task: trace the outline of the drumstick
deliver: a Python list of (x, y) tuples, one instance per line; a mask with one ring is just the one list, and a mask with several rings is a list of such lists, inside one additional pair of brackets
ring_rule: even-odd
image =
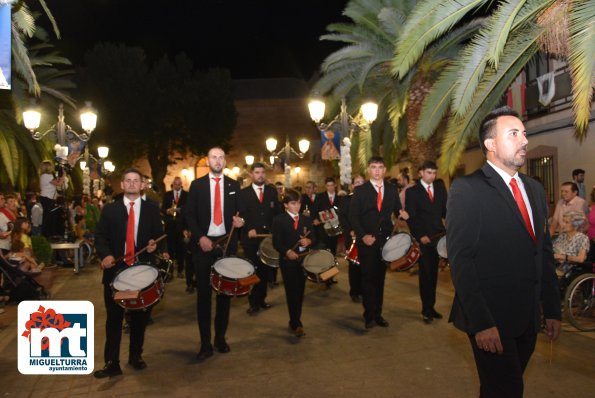
[[(229, 244), (235, 228), (235, 224), (234, 226), (232, 222), (232, 227), (230, 232), (226, 243), (224, 247), (223, 254), (223, 258), (224, 256), (225, 258), (228, 247)], [(239, 211), (237, 211), (235, 217), (239, 216)]]
[(263, 238), (272, 237), (272, 234), (257, 234), (252, 238)]
[(294, 250), (299, 246), (301, 239), (305, 238), (309, 235), (310, 231), (309, 231), (304, 228), (305, 232), (304, 236), (301, 236), (300, 241), (299, 239), (297, 243), (289, 250)]
[(213, 243), (213, 247), (217, 246), (226, 239), (228, 239), (229, 235), (230, 234), (225, 234), (227, 235), (224, 235), (215, 241)]
[[(147, 250), (148, 250), (149, 244), (142, 249), (135, 253), (132, 258), (133, 259)], [(124, 260), (127, 260), (127, 256), (125, 254), (114, 261), (114, 264)], [(157, 243), (167, 237), (167, 234), (164, 234), (156, 239), (155, 238), (155, 243)]]
[(305, 256), (309, 254), (315, 253), (320, 251), (322, 250), (317, 249), (315, 250), (307, 251), (297, 254), (299, 258), (300, 257)]

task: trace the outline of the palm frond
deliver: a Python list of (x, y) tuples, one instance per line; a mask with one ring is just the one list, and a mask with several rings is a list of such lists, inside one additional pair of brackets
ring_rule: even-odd
[(53, 15), (47, 5), (45, 0), (39, 0), (39, 2), (46, 14), (54, 30), (54, 32), (57, 38), (60, 39), (60, 31), (58, 27), (55, 19)]
[(505, 92), (524, 67), (538, 50), (536, 42), (541, 28), (531, 24), (526, 28), (515, 31), (505, 46), (499, 70), (487, 69), (472, 100), (472, 105), (466, 113), (460, 117), (451, 116), (448, 122), (447, 130), (442, 143), (441, 150), (442, 155), (439, 161), (441, 169), (450, 174), (453, 173), (465, 148), (471, 136), (476, 133), (483, 118), (496, 107)]
[(14, 23), (12, 25), (12, 41), (13, 69), (17, 75), (22, 77), (28, 83), (28, 91), (33, 94), (38, 95), (40, 89), (28, 55), (27, 49), (20, 34), (19, 35)]
[(394, 75), (400, 78), (404, 77), (412, 66), (417, 62), (428, 45), (441, 35), (450, 29), (471, 11), (485, 4), (489, 0), (426, 0), (418, 3), (409, 17), (403, 29), (403, 34), (398, 38), (392, 71)]
[(591, 103), (593, 96), (593, 90), (595, 86), (595, 23), (593, 17), (595, 14), (595, 2), (588, 0), (575, 0), (570, 12), (569, 21), (569, 29), (570, 33), (569, 42), (569, 56), (568, 60), (572, 82), (573, 106), (573, 112), (575, 116), (576, 136), (581, 139), (585, 136), (588, 129), (589, 123)]
[(493, 67), (497, 69), (502, 51), (507, 41), (511, 27), (516, 16), (525, 5), (526, 0), (501, 0), (498, 7), (490, 19), (486, 27), (488, 32), (487, 36), (489, 38), (487, 51), (488, 57), (488, 61)]
[(417, 127), (416, 136), (422, 139), (427, 139), (435, 132), (443, 118), (448, 112), (455, 87), (455, 83), (458, 71), (459, 64), (455, 64), (446, 68), (435, 83), (423, 102)]

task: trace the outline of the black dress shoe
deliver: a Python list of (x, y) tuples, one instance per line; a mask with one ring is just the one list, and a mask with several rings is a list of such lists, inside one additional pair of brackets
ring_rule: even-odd
[(268, 303), (264, 302), (263, 301), (260, 305), (260, 308), (264, 309), (268, 309), (272, 307), (272, 305)]
[(372, 320), (368, 321), (367, 319), (365, 322), (365, 327), (366, 329), (370, 329), (374, 327), (375, 326), (375, 322)]
[(194, 287), (190, 286), (189, 285), (186, 289), (186, 293), (188, 294), (192, 294), (194, 291)]
[(427, 324), (431, 324), (433, 321), (433, 317), (429, 315), (425, 314), (422, 314), (422, 318), (424, 323)]
[(350, 296), (352, 301), (352, 302), (356, 303), (360, 303), (360, 301), (361, 301), (359, 296), (357, 295), (352, 295)]
[(303, 327), (302, 326), (298, 326), (294, 331), (296, 337), (300, 338), (305, 336), (305, 332)]
[(94, 372), (94, 377), (99, 379), (102, 378), (110, 377), (120, 375), (122, 374), (122, 371), (119, 365), (119, 363), (113, 362), (107, 362), (104, 367), (103, 369)]
[(139, 370), (145, 369), (147, 366), (146, 362), (143, 360), (141, 355), (137, 355), (133, 355), (129, 357), (128, 364), (132, 366), (134, 369)]
[(196, 359), (200, 362), (204, 361), (205, 360), (213, 355), (213, 346), (209, 344), (207, 345), (201, 345), (201, 348), (199, 352), (196, 357)]
[(442, 319), (443, 317), (444, 316), (435, 310), (432, 310), (431, 315), (434, 319)]
[(252, 315), (257, 313), (258, 311), (259, 313), (260, 308), (255, 306), (251, 306), (246, 310), (247, 314)]
[(216, 350), (220, 353), (229, 353), (230, 351), (230, 346), (226, 343), (225, 339), (221, 340), (216, 340), (214, 344)]
[(388, 327), (389, 325), (388, 321), (387, 321), (382, 317), (380, 316), (375, 319), (376, 324), (382, 327)]

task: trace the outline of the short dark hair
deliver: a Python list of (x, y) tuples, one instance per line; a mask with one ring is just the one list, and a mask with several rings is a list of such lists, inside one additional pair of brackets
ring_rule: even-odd
[(276, 183), (275, 181), (275, 186), (277, 187), (285, 185), (281, 182), (279, 181), (277, 181)]
[(379, 156), (373, 156), (368, 160), (367, 164), (368, 166), (372, 164), (380, 164), (385, 165), (385, 163), (383, 157)]
[(283, 203), (285, 204), (294, 201), (298, 202), (301, 201), (301, 195), (296, 190), (292, 189), (287, 189), (283, 198)]
[(574, 169), (572, 172), (572, 177), (574, 177), (580, 174), (585, 174), (585, 170), (578, 168), (580, 169)]
[(130, 173), (134, 173), (138, 175), (139, 176), (141, 180), (146, 177), (136, 168), (132, 167), (125, 169), (122, 173), (122, 181), (124, 180), (125, 176), (126, 175)]
[(561, 186), (570, 186), (572, 192), (577, 192), (579, 191), (578, 187), (576, 183), (571, 181), (567, 181), (563, 183), (562, 182)]
[(435, 162), (430, 160), (427, 160), (423, 162), (420, 168), (420, 170), (425, 170), (429, 169), (436, 170), (438, 169), (438, 167)]
[(252, 164), (250, 170), (253, 171), (257, 168), (261, 168), (266, 169), (266, 168), (264, 164), (260, 162), (257, 162)]
[(325, 180), (325, 184), (330, 182), (334, 183), (336, 182), (334, 177), (330, 176), (332, 177), (326, 177)]
[(479, 140), (480, 146), (484, 155), (487, 153), (487, 149), (485, 146), (484, 141), (489, 138), (495, 138), (495, 128), (496, 122), (499, 117), (506, 116), (513, 116), (519, 118), (519, 114), (511, 108), (507, 106), (503, 106), (492, 111), (485, 117), (481, 123), (479, 131)]

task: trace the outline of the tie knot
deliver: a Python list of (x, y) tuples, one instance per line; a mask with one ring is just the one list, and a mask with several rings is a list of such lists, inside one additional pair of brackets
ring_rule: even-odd
[(517, 182), (515, 178), (511, 178), (510, 183), (510, 185), (517, 186)]
[(130, 203), (130, 207), (133, 207), (135, 203), (134, 201), (130, 201), (129, 205)]
[(382, 185), (376, 185), (376, 186), (378, 189), (379, 191), (382, 187)]
[(218, 183), (221, 179), (220, 177), (212, 177), (213, 180)]

